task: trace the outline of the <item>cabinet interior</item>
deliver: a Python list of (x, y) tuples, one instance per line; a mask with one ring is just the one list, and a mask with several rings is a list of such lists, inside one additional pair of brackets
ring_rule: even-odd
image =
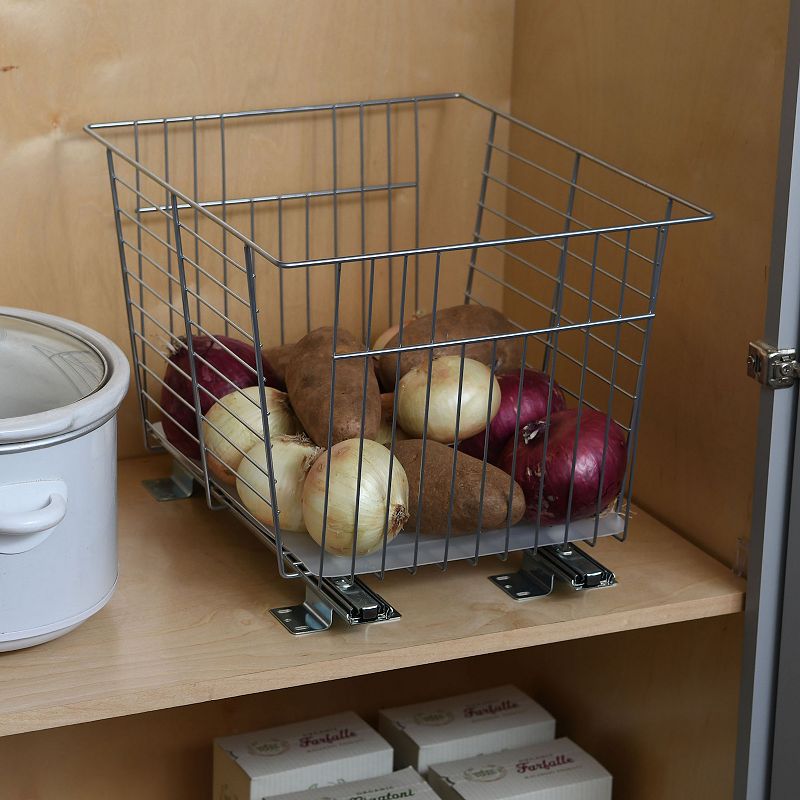
[[(714, 222), (671, 231), (650, 352), (634, 495), (642, 507), (729, 566), (749, 532), (758, 391), (744, 377), (747, 341), (760, 335), (765, 304), (788, 7), (786, 0), (648, 2), (646, 14), (637, 0), (560, 3), (503, 0), (429, 3), (415, 0), (400, 7), (388, 4), (249, 5), (237, 15), (185, 2), (150, 14), (125, 5), (76, 16), (66, 9), (7, 10), (9, 71), (0, 73), (0, 100), (6, 109), (7, 159), (0, 161), (0, 202), (0, 233), (11, 268), (0, 272), (3, 303), (75, 317), (128, 346), (104, 158), (80, 127), (92, 121), (463, 89), (613, 163), (708, 207), (718, 215)], [(15, 768), (0, 771), (0, 796), (104, 797), (112, 784), (119, 798), (208, 796), (211, 737), (350, 707), (372, 719), (380, 707), (508, 681), (530, 691), (560, 719), (560, 730), (593, 752), (615, 774), (617, 798), (730, 797), (735, 738), (741, 618), (729, 616), (566, 642), (1, 738), (0, 761)], [(121, 457), (142, 455), (138, 402), (131, 391), (119, 415)], [(444, 209), (441, 225), (457, 230), (475, 207), (472, 195)], [(459, 139), (455, 136), (451, 157), (438, 166), (445, 175), (461, 168)], [(497, 299), (509, 313), (518, 313), (517, 299), (507, 293)]]
[(375, 674), (0, 738), (0, 762), (16, 766), (0, 772), (1, 797), (56, 796), (69, 800), (106, 797), (110, 786), (121, 800), (145, 796), (158, 800), (181, 797), (208, 797), (211, 785), (211, 741), (214, 737), (352, 709), (375, 725), (379, 708), (432, 699), (509, 682), (530, 693), (558, 719), (557, 735), (567, 735), (597, 757), (614, 774), (614, 797), (623, 800), (682, 798), (728, 798), (732, 795), (741, 618), (732, 616), (663, 626)]

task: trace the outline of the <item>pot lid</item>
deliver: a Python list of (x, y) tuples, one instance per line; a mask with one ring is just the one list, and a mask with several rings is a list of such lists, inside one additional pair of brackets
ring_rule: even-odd
[(108, 376), (108, 364), (99, 350), (87, 341), (74, 334), (42, 322), (0, 313), (0, 420), (47, 412), (73, 404), (89, 396), (103, 386)]

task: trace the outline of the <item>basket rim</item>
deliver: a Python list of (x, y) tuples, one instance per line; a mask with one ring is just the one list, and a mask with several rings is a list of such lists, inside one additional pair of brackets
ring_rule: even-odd
[[(243, 244), (245, 251), (250, 250), (282, 269), (365, 262), (460, 251), (474, 251), (485, 248), (552, 240), (563, 240), (586, 236), (605, 236), (616, 233), (709, 221), (715, 219), (715, 214), (701, 206), (628, 172), (529, 123), (463, 92), (443, 92), (443, 93), (251, 110), (94, 123), (87, 123), (82, 130), (106, 148), (110, 175), (114, 181), (113, 155), (118, 156), (164, 189), (172, 199), (170, 204), (152, 209), (172, 212), (180, 225), (179, 208), (190, 208), (217, 224)], [(231, 119), (253, 118), (286, 114), (344, 110), (349, 109), (446, 101), (463, 100), (566, 149), (588, 161), (661, 196), (667, 201), (664, 218), (626, 224), (552, 233), (500, 238), (423, 247), (397, 249), (312, 259), (292, 260), (280, 259), (208, 209), (205, 204), (197, 202), (107, 139), (99, 131), (155, 125), (163, 125)], [(675, 204), (694, 212), (678, 218), (671, 216)], [(585, 189), (572, 181), (571, 185), (580, 190)]]

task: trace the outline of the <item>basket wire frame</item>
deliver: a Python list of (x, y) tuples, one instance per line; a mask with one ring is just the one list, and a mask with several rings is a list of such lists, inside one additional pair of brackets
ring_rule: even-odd
[[(87, 125), (85, 130), (106, 148), (137, 394), (149, 449), (167, 449), (203, 485), (209, 506), (231, 508), (276, 553), (280, 575), (320, 586), (331, 558), (326, 549), (337, 366), (350, 358), (363, 365), (362, 424), (367, 414), (367, 390), (374, 359), (394, 357), (395, 387), (402, 376), (400, 355), (420, 353), (428, 365), (420, 461), (416, 530), (410, 531), (408, 572), (435, 561), (443, 571), (454, 557), (474, 564), (488, 551), (505, 560), (511, 551), (554, 543), (544, 536), (544, 491), (538, 492), (534, 519), (511, 526), (514, 483), (509, 476), (508, 515), (497, 546), (486, 552), (483, 522), (490, 442), (484, 437), (477, 528), (467, 548), (459, 547), (453, 526), (465, 357), (470, 346), (488, 345), (491, 378), (498, 372), (498, 347), (515, 343), (521, 346), (520, 379), (531, 365), (550, 376), (541, 468), (545, 472), (556, 380), (577, 407), (577, 431), (588, 408), (606, 417), (599, 487), (591, 523), (571, 519), (579, 440), (575, 434), (566, 518), (557, 541), (598, 540), (604, 513), (602, 498), (611, 429), (618, 424), (627, 434), (627, 461), (622, 486), (612, 506), (619, 519), (618, 539), (627, 538), (647, 356), (669, 227), (713, 219), (709, 211), (629, 174), (506, 113), (460, 93), (442, 94), (227, 113), (147, 119)], [(326, 474), (321, 536), (314, 563), (295, 554), (299, 539), (282, 530), (272, 455), (264, 369), (260, 358), (248, 365), (219, 340), (219, 333), (249, 342), (258, 354), (266, 344), (284, 344), (316, 328), (320, 317), (332, 316), (332, 348), (327, 409)], [(202, 406), (217, 399), (197, 380), (199, 366), (238, 388), (194, 347), (197, 336), (211, 337), (252, 374), (258, 393), (261, 430), (238, 420), (264, 442), (267, 492), (253, 485), (236, 469), (236, 477), (270, 509), (274, 523), (266, 526), (246, 507), (234, 489), (214, 474), (204, 432), (210, 427), (252, 465), (257, 463), (206, 418)], [(429, 244), (432, 215), (424, 189), (438, 190), (436, 171), (434, 117), (457, 104), (475, 116), (477, 170), (469, 167), (468, 178), (479, 178), (472, 234)], [(436, 559), (422, 557), (428, 539), (420, 531), (426, 475), (432, 363), (442, 353), (461, 356), (452, 468), (447, 477), (447, 524)], [(272, 132), (271, 126), (297, 121), (302, 142), (317, 153), (310, 173), (297, 178), (305, 190), (231, 191), (231, 186), (249, 186), (239, 148)], [(509, 314), (514, 331), (459, 338), (437, 338), (437, 313), (457, 289), (453, 276), (466, 267), (460, 303), (523, 307), (523, 316)], [(162, 380), (170, 352), (181, 347), (188, 351), (188, 372), (177, 368), (192, 387), (192, 404)], [(392, 560), (387, 504), (378, 561), (369, 564), (380, 577), (399, 566)], [(405, 344), (404, 325), (423, 309), (431, 315), (428, 341)], [(190, 459), (172, 446), (163, 433), (166, 419), (197, 445), (198, 459)], [(393, 457), (399, 438), (397, 390), (393, 391), (387, 447)], [(337, 337), (346, 326), (358, 328), (364, 347), (343, 353)], [(334, 573), (354, 579), (361, 570), (356, 535), (346, 565)], [(377, 331), (397, 323), (397, 346), (370, 347)], [(164, 396), (192, 415), (192, 431), (164, 407)], [(518, 417), (513, 436), (512, 475), (523, 428)], [(357, 485), (362, 483), (364, 424), (359, 435)], [(644, 211), (632, 210), (617, 195), (641, 198)], [(491, 379), (485, 420), (489, 426), (495, 382)], [(361, 495), (355, 492), (354, 518), (358, 530)], [(643, 271), (649, 279), (644, 287), (631, 277)], [(534, 177), (543, 182), (542, 194), (530, 189)], [(595, 224), (583, 218), (591, 211), (599, 217)]]

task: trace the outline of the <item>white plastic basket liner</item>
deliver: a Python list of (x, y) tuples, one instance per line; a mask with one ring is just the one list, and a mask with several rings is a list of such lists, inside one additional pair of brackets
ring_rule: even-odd
[[(356, 557), (354, 569), (351, 555), (337, 556), (325, 552), (322, 573), (323, 577), (340, 577), (353, 573), (359, 575), (412, 567), (475, 558), (478, 534), (453, 533), (448, 541), (445, 530), (440, 536), (420, 535), (415, 557), (416, 534), (412, 532), (402, 532), (386, 546), (384, 562), (383, 547), (374, 553)], [(536, 540), (534, 525), (529, 521), (523, 520), (508, 531), (504, 529), (481, 532), (478, 556), (496, 555), (521, 550), (534, 547)], [(302, 562), (312, 575), (319, 576), (322, 549), (309, 535), (302, 533), (281, 532), (281, 544)], [(622, 534), (624, 528), (624, 516), (615, 512), (602, 513), (597, 524), (597, 537)], [(585, 541), (593, 539), (595, 534), (595, 517), (570, 522), (569, 541)], [(563, 543), (566, 529), (564, 524), (540, 527), (538, 538), (538, 546)], [(171, 445), (164, 434), (161, 424), (157, 423), (153, 428), (165, 448), (182, 463), (192, 464), (201, 481), (202, 468), (199, 462), (191, 462)], [(266, 526), (261, 526), (250, 518), (250, 522), (268, 531), (274, 539), (274, 531)]]

